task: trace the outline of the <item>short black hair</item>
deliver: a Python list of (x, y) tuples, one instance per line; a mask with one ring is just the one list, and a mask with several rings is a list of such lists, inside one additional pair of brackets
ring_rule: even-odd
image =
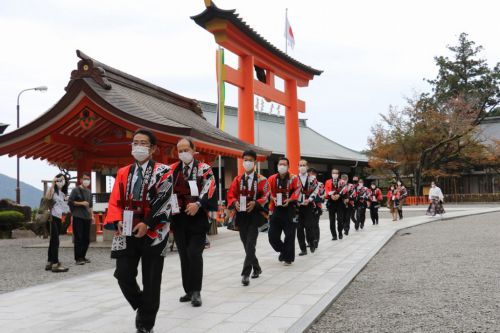
[(91, 174), (88, 172), (84, 172), (82, 173), (80, 178), (87, 177), (91, 178)]
[(317, 174), (317, 170), (315, 168), (311, 167), (307, 169), (308, 174), (310, 172)]
[(156, 145), (157, 143), (157, 139), (153, 132), (147, 129), (143, 128), (139, 128), (134, 132), (133, 137), (134, 137), (139, 134), (145, 135), (148, 136), (149, 140), (151, 145)]
[(190, 146), (190, 148), (194, 150), (195, 148), (194, 142), (192, 137), (186, 136), (181, 138), (180, 138), (177, 143), (177, 144), (182, 141), (184, 140), (188, 142)]
[(288, 167), (290, 164), (289, 159), (285, 157), (280, 157), (278, 160), (278, 164), (279, 162), (285, 160), (283, 161), (287, 161), (287, 162)]
[(242, 155), (243, 159), (246, 155), (247, 156), (253, 157), (254, 160), (257, 160), (257, 155), (255, 151), (253, 150), (245, 150)]

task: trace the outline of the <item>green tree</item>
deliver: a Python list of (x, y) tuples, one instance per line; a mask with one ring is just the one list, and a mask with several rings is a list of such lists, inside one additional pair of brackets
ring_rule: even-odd
[(391, 107), (387, 115), (382, 115), (382, 121), (372, 129), (372, 135), (369, 139), (370, 153), (370, 165), (374, 168), (393, 170), (397, 177), (401, 173), (414, 176), (415, 193), (421, 193), (422, 182), (430, 178), (445, 176), (457, 177), (463, 172), (481, 166), (498, 167), (498, 155), (495, 147), (488, 147), (479, 142), (476, 135), (477, 125), (500, 104), (500, 65), (489, 68), (485, 60), (478, 57), (483, 47), (476, 47), (473, 41), (468, 40), (467, 34), (463, 33), (459, 36), (458, 45), (447, 47), (454, 54), (451, 58), (443, 56), (436, 57), (435, 62), (439, 69), (437, 77), (433, 80), (427, 80), (432, 87), (432, 91), (408, 100), (408, 104), (401, 112)]

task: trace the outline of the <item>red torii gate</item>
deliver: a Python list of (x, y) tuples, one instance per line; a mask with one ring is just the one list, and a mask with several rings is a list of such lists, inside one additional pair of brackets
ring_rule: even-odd
[[(227, 65), (222, 68), (222, 79), (238, 88), (238, 135), (240, 139), (248, 143), (254, 144), (254, 93), (268, 100), (285, 106), (286, 146), (286, 155), (290, 162), (290, 171), (296, 174), (300, 157), (300, 146), (298, 112), (305, 112), (305, 102), (297, 98), (297, 87), (307, 87), (310, 80), (323, 72), (298, 62), (267, 41), (238, 17), (234, 10), (224, 10), (219, 8), (210, 0), (205, 0), (206, 9), (198, 15), (191, 17), (196, 23), (214, 35), (216, 43), (237, 55), (239, 59), (239, 68), (235, 69)], [(282, 78), (285, 83), (284, 92), (275, 88), (275, 76)], [(258, 79), (254, 79), (254, 68), (257, 73)]]

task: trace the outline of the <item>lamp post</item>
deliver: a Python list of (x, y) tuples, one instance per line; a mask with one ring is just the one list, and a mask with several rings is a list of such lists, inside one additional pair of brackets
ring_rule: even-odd
[[(43, 92), (47, 91), (49, 89), (45, 86), (40, 86), (38, 87), (37, 87), (25, 89), (19, 92), (17, 99), (17, 128), (21, 127), (20, 126), (20, 105), (19, 103), (20, 97), (23, 92), (33, 90)], [(17, 171), (16, 192), (16, 203), (20, 205), (20, 165), (19, 156), (17, 156)]]

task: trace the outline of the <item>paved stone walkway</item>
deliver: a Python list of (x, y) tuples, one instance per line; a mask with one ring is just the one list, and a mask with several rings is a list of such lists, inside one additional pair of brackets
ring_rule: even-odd
[[(257, 252), (264, 273), (259, 279), (251, 280), (250, 286), (244, 288), (240, 283), (240, 273), (243, 257), (243, 250), (237, 234), (229, 235), (230, 231), (225, 231), (218, 237), (212, 238), (213, 247), (204, 253), (205, 273), (202, 295), (203, 306), (195, 309), (189, 304), (177, 302), (182, 291), (178, 256), (170, 256), (166, 258), (162, 289), (162, 297), (155, 332), (303, 332), (340, 293), (397, 230), (431, 221), (435, 219), (423, 216), (409, 218), (396, 223), (385, 219), (377, 226), (367, 225), (364, 231), (351, 233), (341, 241), (331, 241), (327, 219), (321, 221), (322, 238), (319, 249), (316, 253), (297, 258), (292, 266), (287, 267), (278, 262), (277, 257), (268, 244), (267, 234), (260, 234)], [(134, 313), (124, 299), (112, 275), (112, 269), (100, 272), (28, 288), (0, 295), (0, 322), (1, 332), (134, 332)], [(448, 209), (447, 218), (500, 211), (500, 208), (477, 206), (465, 209)]]

